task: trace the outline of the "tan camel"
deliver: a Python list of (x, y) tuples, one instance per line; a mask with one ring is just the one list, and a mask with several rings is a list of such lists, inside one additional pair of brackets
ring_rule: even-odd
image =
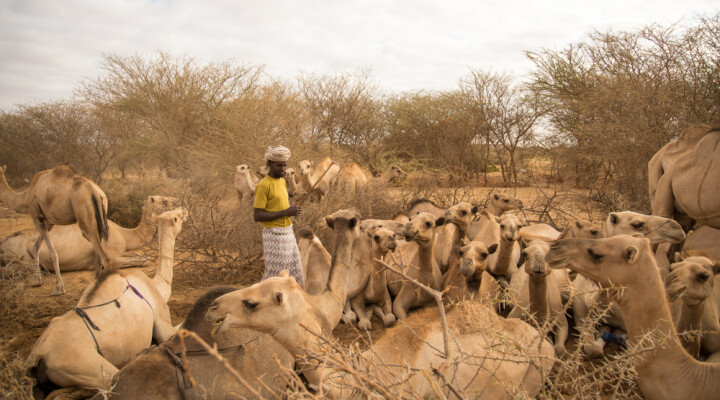
[(96, 271), (110, 267), (110, 261), (102, 244), (108, 240), (107, 199), (102, 189), (90, 180), (78, 174), (70, 167), (65, 165), (39, 172), (34, 176), (27, 190), (17, 193), (9, 187), (4, 174), (6, 167), (0, 167), (0, 200), (16, 212), (29, 213), (35, 226), (40, 233), (34, 245), (32, 254), (36, 267), (35, 286), (39, 286), (43, 280), (39, 262), (40, 245), (44, 241), (48, 248), (56, 278), (56, 287), (53, 295), (60, 295), (65, 293), (57, 254), (48, 232), (56, 225), (67, 225), (77, 223), (83, 235), (92, 245), (97, 256)]
[[(382, 260), (388, 253), (394, 251), (397, 245), (396, 240), (397, 234), (389, 229), (381, 227), (367, 230), (366, 235), (371, 239), (371, 255), (372, 269), (366, 284), (362, 290), (356, 295), (350, 298), (350, 303), (354, 312), (358, 319), (357, 326), (363, 330), (372, 330), (372, 324), (370, 320), (370, 315), (374, 311), (383, 322), (386, 327), (391, 326), (396, 320), (395, 316), (392, 312), (392, 300), (388, 290), (386, 269), (379, 262), (373, 261), (377, 259)], [(369, 315), (366, 308), (367, 304), (372, 304)]]
[(486, 209), (480, 212), (479, 221), (485, 226), (473, 240), (491, 244), (499, 244), (499, 250), (489, 256), (488, 261), (488, 266), (481, 279), (480, 294), (481, 298), (494, 302), (498, 311), (504, 308), (501, 300), (505, 300), (505, 291), (508, 287), (513, 275), (517, 272), (521, 251), (518, 241), (518, 231), (523, 225), (515, 214), (504, 214), (500, 217), (490, 215)]
[[(113, 379), (114, 384), (107, 398), (117, 400), (128, 399), (159, 400), (170, 399), (174, 400), (217, 399), (234, 397), (253, 398), (254, 394), (243, 385), (193, 338), (186, 338), (183, 343), (177, 335), (166, 342), (152, 348), (135, 358), (118, 372)], [(180, 328), (193, 332), (211, 346), (215, 346), (231, 367), (265, 399), (285, 391), (286, 381), (283, 377), (283, 370), (291, 369), (294, 362), (293, 357), (270, 336), (248, 329), (232, 329), (224, 331), (215, 336), (211, 336), (212, 322), (206, 320), (205, 315), (211, 303), (220, 296), (236, 290), (238, 288), (220, 287), (210, 290), (198, 299), (192, 306)], [(96, 400), (106, 399), (99, 393)], [(187, 366), (187, 373), (182, 369)]]
[[(144, 202), (141, 220), (135, 228), (123, 228), (108, 219), (108, 239), (105, 245), (105, 250), (114, 268), (124, 268), (136, 266), (144, 266), (148, 263), (146, 258), (124, 254), (141, 247), (150, 241), (155, 233), (156, 225), (152, 220), (152, 216), (179, 206), (179, 200), (173, 197), (149, 196)], [(95, 261), (95, 252), (90, 243), (82, 237), (82, 233), (77, 224), (56, 226), (49, 233), (51, 241), (54, 245), (57, 255), (60, 269), (63, 272), (90, 269)], [(28, 229), (14, 233), (0, 243), (0, 253), (4, 259), (8, 257), (22, 261), (32, 261), (32, 249), (39, 235), (37, 229)], [(40, 265), (47, 269), (52, 269), (52, 262), (47, 246), (41, 245), (40, 252)]]
[(577, 220), (561, 232), (558, 231), (550, 225), (542, 223), (534, 224), (522, 227), (519, 232), (519, 236), (527, 243), (537, 239), (543, 240), (547, 242), (553, 242), (560, 239), (579, 238), (597, 238), (602, 237), (600, 228), (595, 225), (591, 222), (586, 220)]
[(513, 275), (511, 283), (511, 291), (515, 304), (507, 318), (521, 318), (532, 324), (537, 324), (538, 329), (549, 323), (553, 329), (555, 354), (559, 357), (567, 353), (565, 345), (568, 335), (569, 327), (562, 299), (562, 288), (569, 280), (567, 271), (559, 269), (550, 269), (545, 261), (545, 255), (548, 251), (550, 245), (544, 240), (536, 239), (523, 250), (523, 254), (525, 261), (522, 267)]
[(461, 202), (449, 208), (443, 215), (446, 223), (441, 227), (437, 228), (435, 246), (434, 252), (436, 261), (443, 275), (447, 272), (451, 264), (457, 261), (457, 255), (454, 250), (463, 245), (469, 224), (478, 210), (477, 206), (473, 206), (469, 203), (465, 202)]
[[(487, 199), (485, 210), (487, 210), (490, 214), (498, 217), (509, 211), (516, 210), (521, 210), (524, 206), (521, 200), (507, 196), (506, 194), (496, 193), (491, 196)], [(477, 237), (479, 232), (483, 229), (483, 224), (479, 221), (474, 221), (469, 224), (467, 236), (470, 240), (474, 240), (473, 238)]]
[(300, 161), (299, 166), (299, 183), (302, 187), (303, 191), (307, 193), (314, 185), (316, 187), (310, 195), (314, 201), (320, 201), (328, 192), (340, 169), (339, 165), (333, 163), (332, 159), (328, 157), (314, 167), (313, 162), (306, 160)]
[(378, 178), (373, 178), (372, 174), (354, 162), (342, 166), (339, 172), (332, 183), (340, 190), (344, 193), (346, 193), (352, 197), (360, 190), (364, 187), (369, 184), (381, 186), (407, 178), (407, 173), (398, 166), (392, 166)]
[(150, 346), (153, 337), (160, 344), (175, 334), (167, 302), (171, 293), (171, 289), (175, 236), (180, 233), (187, 210), (180, 208), (166, 212), (157, 217), (160, 259), (154, 278), (150, 279), (141, 271), (132, 271), (123, 276), (113, 269), (105, 270), (84, 292), (75, 308), (59, 317), (54, 318), (35, 344), (26, 364), (32, 366), (31, 374), (42, 383), (46, 380), (64, 388), (59, 390), (72, 392), (75, 397), (92, 395), (97, 389), (107, 389), (114, 374), (140, 351)]
[[(583, 350), (589, 357), (599, 357), (603, 355), (606, 342), (601, 336), (595, 337), (593, 327), (589, 326), (589, 316), (592, 309), (609, 309), (602, 320), (599, 328), (600, 332), (609, 331), (611, 327), (625, 331), (625, 323), (618, 307), (612, 303), (607, 292), (601, 290), (595, 282), (579, 274), (573, 282), (576, 295), (573, 300), (573, 310), (575, 322), (583, 337)], [(643, 235), (655, 244), (665, 242), (678, 242), (684, 238), (684, 233), (681, 226), (675, 221), (662, 217), (645, 215), (628, 211), (610, 213), (605, 225), (605, 236), (610, 237), (622, 234), (636, 234)]]
[(422, 213), (430, 213), (439, 218), (443, 216), (447, 208), (438, 207), (435, 203), (428, 199), (420, 198), (412, 201), (409, 205), (407, 211), (403, 214), (409, 218), (415, 215)]
[(686, 256), (689, 251), (698, 251), (704, 253), (712, 259), (716, 260), (720, 260), (720, 246), (717, 245), (720, 243), (720, 230), (712, 228), (708, 226), (701, 226), (689, 233), (683, 243), (682, 254)]
[(250, 169), (246, 164), (237, 165), (234, 179), (234, 185), (239, 203), (243, 204), (243, 202), (253, 202), (254, 200), (255, 190), (258, 180), (250, 171)]
[[(442, 328), (436, 309), (423, 310), (410, 316), (405, 323), (388, 329), (383, 337), (361, 356), (374, 366), (362, 374), (380, 380), (380, 387), (397, 388), (397, 376), (413, 370), (419, 370), (406, 384), (407, 389), (397, 396), (428, 398), (437, 396), (435, 389), (450, 397), (441, 376), (447, 377), (445, 382), (463, 390), (469, 396), (480, 399), (503, 399), (533, 397), (543, 388), (542, 378), (552, 368), (552, 348), (547, 342), (539, 338), (536, 330), (520, 320), (506, 320), (496, 316), (482, 302), (462, 302), (447, 314), (453, 358), (445, 359), (435, 350), (443, 346)], [(324, 365), (306, 359), (304, 355), (322, 353), (328, 344), (315, 334), (322, 333), (327, 337), (332, 337), (331, 332), (323, 329), (326, 319), (324, 311), (313, 303), (313, 298), (302, 291), (285, 273), (283, 277), (268, 279), (249, 288), (229, 293), (217, 299), (206, 315), (208, 319), (220, 323), (220, 330), (232, 327), (245, 327), (269, 333), (290, 352), (294, 354), (311, 388), (329, 392), (331, 398), (342, 399), (355, 395), (348, 387), (356, 383), (348, 374), (338, 374)]]
[[(405, 228), (404, 233), (405, 240), (417, 242), (418, 251), (408, 264), (418, 268), (410, 268), (408, 275), (413, 278), (417, 277), (417, 281), (436, 290), (440, 290), (442, 285), (442, 275), (434, 255), (434, 244), (436, 237), (436, 228), (445, 225), (444, 217), (436, 218), (432, 213), (421, 213), (411, 217)], [(434, 298), (424, 292), (419, 292), (411, 283), (403, 282), (401, 287), (393, 303), (393, 313), (397, 319), (405, 319), (410, 310), (434, 302)]]
[(545, 257), (550, 266), (563, 268), (567, 265), (578, 273), (591, 279), (604, 288), (619, 287), (624, 289), (613, 291), (613, 300), (618, 306), (624, 316), (631, 344), (636, 343), (650, 332), (659, 343), (649, 351), (640, 352), (637, 356), (635, 367), (638, 373), (638, 385), (648, 400), (671, 399), (716, 399), (720, 390), (720, 364), (701, 363), (689, 356), (675, 339), (677, 334), (665, 295), (664, 287), (648, 239), (623, 235), (615, 237), (594, 240), (582, 239), (569, 239), (556, 242)]
[[(720, 230), (720, 192), (717, 184), (720, 180), (720, 170), (714, 162), (720, 160), (720, 128), (711, 128), (697, 143), (691, 151), (678, 156), (674, 163), (663, 174), (657, 182), (657, 188), (652, 199), (652, 214), (672, 218), (678, 214), (687, 216), (694, 221)], [(691, 221), (684, 224), (687, 231), (692, 225)]]
[[(684, 336), (679, 339), (687, 352), (695, 358), (699, 357), (702, 343), (707, 353), (713, 353), (720, 350), (717, 339), (720, 334), (720, 324), (712, 297), (714, 276), (720, 273), (720, 264), (701, 256), (693, 256), (680, 261), (671, 265), (671, 270), (666, 280), (666, 286), (667, 296), (676, 329), (680, 334), (691, 332), (688, 336)], [(705, 335), (710, 335), (707, 341)]]
[(300, 199), (303, 193), (299, 189), (299, 185), (296, 176), (296, 171), (292, 168), (286, 168), (284, 177), (286, 182), (289, 197), (293, 205)]
[(319, 238), (308, 228), (301, 228), (298, 232), (298, 247), (300, 252), (303, 271), (306, 284), (305, 289), (307, 293), (312, 295), (317, 294), (326, 288), (329, 276), (332, 258), (329, 252), (325, 248)]
[(482, 275), (486, 269), (488, 256), (497, 250), (498, 245), (494, 244), (487, 248), (483, 242), (473, 241), (457, 249), (458, 256), (458, 260), (452, 264), (444, 277), (443, 291), (447, 292), (443, 297), (443, 301), (447, 304), (456, 303), (463, 300), (478, 298)]

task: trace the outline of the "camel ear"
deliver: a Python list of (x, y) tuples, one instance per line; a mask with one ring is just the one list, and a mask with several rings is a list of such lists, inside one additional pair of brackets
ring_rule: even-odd
[(282, 270), (279, 274), (278, 276), (282, 278), (286, 278), (289, 277), (289, 271), (287, 270)]
[(576, 221), (575, 224), (578, 229), (582, 228), (581, 227), (581, 225), (580, 221)]
[(439, 217), (435, 222), (435, 226), (438, 227), (445, 225), (446, 221), (447, 220), (443, 217)]
[(628, 246), (625, 251), (625, 257), (628, 262), (628, 263), (633, 264), (636, 260), (638, 256), (638, 250), (636, 247), (632, 246)]
[(155, 201), (155, 196), (150, 196), (150, 201), (153, 203), (155, 203), (156, 199)]
[(686, 285), (678, 278), (677, 274), (670, 273), (666, 279), (666, 294), (668, 302), (671, 303), (678, 299), (680, 296), (686, 289)]
[(498, 244), (494, 244), (489, 247), (488, 248), (488, 254), (494, 254), (498, 247)]
[(327, 226), (331, 228), (332, 229), (334, 229), (334, 222), (331, 218), (327, 217), (325, 219)]
[(495, 220), (498, 224), (502, 221), (501, 220), (499, 217), (495, 216)]
[(674, 262), (677, 263), (682, 262), (683, 260), (683, 258), (680, 252), (675, 252), (674, 257)]
[(276, 303), (279, 305), (283, 303), (283, 293), (278, 291), (274, 293), (273, 297)]
[(618, 216), (614, 212), (609, 214), (609, 219), (610, 223), (614, 225), (618, 223)]
[(498, 194), (494, 194), (494, 196), (493, 196), (495, 200), (498, 200), (499, 199), (499, 195)]
[(716, 263), (712, 265), (712, 271), (714, 275), (720, 274), (720, 262), (716, 262)]
[(354, 229), (358, 224), (358, 219), (356, 218), (351, 218), (348, 225), (350, 229)]

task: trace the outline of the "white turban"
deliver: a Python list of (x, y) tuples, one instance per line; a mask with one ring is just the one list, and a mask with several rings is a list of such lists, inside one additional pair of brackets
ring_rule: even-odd
[(269, 146), (266, 150), (265, 156), (264, 157), (266, 162), (269, 161), (288, 161), (291, 156), (291, 151), (287, 148), (283, 146)]

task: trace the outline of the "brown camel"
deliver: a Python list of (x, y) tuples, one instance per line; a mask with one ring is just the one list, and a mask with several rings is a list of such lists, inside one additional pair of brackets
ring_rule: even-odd
[(555, 242), (546, 256), (546, 260), (551, 267), (570, 268), (598, 283), (603, 288), (623, 288), (613, 291), (613, 302), (617, 304), (624, 316), (631, 344), (636, 343), (649, 333), (659, 342), (650, 350), (641, 352), (637, 356), (635, 367), (638, 373), (638, 385), (648, 400), (681, 399), (716, 399), (720, 390), (720, 364), (701, 363), (691, 357), (675, 339), (677, 334), (665, 295), (664, 287), (648, 239), (622, 235), (615, 237), (594, 240), (582, 239), (568, 239)]
[(47, 381), (62, 387), (61, 393), (69, 392), (76, 397), (89, 396), (99, 389), (108, 389), (113, 375), (139, 352), (150, 346), (153, 337), (160, 344), (175, 334), (167, 302), (171, 293), (171, 289), (175, 236), (180, 233), (187, 210), (180, 208), (166, 212), (157, 217), (160, 259), (154, 278), (150, 279), (142, 271), (133, 271), (123, 276), (113, 269), (105, 270), (84, 292), (76, 307), (58, 318), (54, 318), (35, 344), (26, 363), (32, 367), (30, 373), (41, 384)]
[[(471, 301), (461, 303), (447, 313), (450, 332), (451, 358), (445, 359), (435, 350), (443, 347), (442, 330), (437, 310), (429, 309), (414, 313), (402, 324), (388, 329), (383, 337), (361, 356), (372, 365), (362, 376), (380, 380), (379, 387), (387, 388), (379, 397), (395, 397), (432, 398), (438, 395), (437, 389), (448, 397), (452, 396), (439, 376), (444, 376), (447, 383), (463, 391), (465, 396), (480, 399), (503, 399), (533, 397), (543, 388), (542, 378), (553, 366), (552, 348), (546, 341), (540, 338), (536, 330), (520, 320), (506, 320), (495, 315), (482, 303)], [(328, 391), (331, 398), (340, 399), (349, 398), (355, 394), (349, 389), (358, 383), (348, 374), (338, 374), (323, 364), (307, 360), (304, 355), (322, 353), (328, 344), (316, 334), (332, 338), (331, 332), (323, 329), (327, 316), (295, 282), (284, 273), (285, 277), (268, 279), (249, 288), (229, 293), (217, 299), (207, 313), (207, 318), (220, 324), (221, 331), (230, 327), (244, 327), (271, 333), (276, 340), (295, 355), (311, 387), (319, 391), (321, 397)], [(397, 385), (397, 375), (407, 373), (413, 374), (405, 385)]]
[(286, 168), (284, 177), (286, 182), (289, 197), (293, 204), (300, 199), (302, 194), (299, 189), (299, 185), (296, 176), (296, 171), (292, 168)]
[(550, 269), (545, 261), (545, 255), (548, 251), (550, 245), (543, 240), (537, 239), (529, 244), (523, 251), (525, 261), (522, 267), (513, 275), (511, 283), (511, 292), (515, 300), (514, 306), (507, 318), (521, 318), (532, 324), (537, 324), (537, 328), (542, 328), (546, 324), (550, 323), (554, 334), (554, 347), (556, 356), (560, 357), (567, 353), (565, 345), (568, 335), (569, 327), (562, 299), (562, 288), (569, 280), (567, 271), (562, 269)]
[(61, 277), (58, 257), (48, 232), (56, 225), (68, 225), (77, 223), (83, 235), (92, 245), (97, 256), (96, 271), (110, 267), (110, 261), (102, 244), (108, 240), (107, 199), (102, 189), (90, 180), (78, 174), (70, 166), (61, 166), (39, 172), (34, 176), (27, 190), (17, 193), (9, 187), (4, 174), (6, 167), (0, 167), (0, 200), (16, 212), (29, 213), (35, 226), (40, 233), (34, 245), (32, 255), (36, 265), (36, 274), (35, 285), (39, 286), (43, 280), (39, 262), (40, 245), (44, 241), (51, 257), (56, 278), (56, 287), (53, 295), (60, 295), (65, 293), (63, 282)]
[[(521, 200), (507, 196), (504, 194), (496, 193), (488, 198), (485, 209), (489, 214), (498, 217), (509, 211), (516, 210), (521, 210), (524, 206)], [(484, 224), (479, 220), (470, 223), (467, 235), (470, 240), (474, 240), (484, 228)]]
[(307, 293), (312, 295), (317, 294), (326, 288), (329, 276), (332, 258), (329, 252), (325, 248), (319, 238), (313, 232), (310, 228), (305, 227), (298, 230), (298, 246), (300, 253), (304, 276), (306, 284), (305, 289)]
[[(124, 254), (141, 247), (149, 242), (155, 233), (156, 225), (152, 220), (152, 216), (179, 206), (179, 200), (171, 197), (149, 196), (144, 203), (142, 217), (138, 225), (131, 229), (122, 227), (108, 219), (108, 239), (104, 247), (113, 267), (124, 268), (136, 266), (144, 266), (148, 263), (146, 258)], [(60, 270), (63, 272), (89, 269), (95, 264), (95, 252), (90, 243), (82, 237), (82, 233), (77, 224), (56, 226), (48, 233), (57, 253)], [(0, 243), (0, 253), (3, 258), (31, 261), (33, 247), (40, 233), (35, 229), (28, 229), (14, 233)], [(52, 269), (52, 262), (47, 246), (41, 245), (40, 252), (40, 265), (47, 269)]]
[(469, 224), (478, 210), (477, 206), (473, 206), (469, 203), (465, 202), (461, 202), (449, 208), (443, 215), (445, 220), (445, 224), (437, 229), (434, 253), (436, 261), (442, 274), (446, 273), (451, 265), (457, 260), (455, 249), (463, 245)]
[(303, 191), (307, 193), (310, 189), (314, 187), (313, 191), (310, 195), (313, 201), (320, 201), (328, 192), (340, 169), (340, 167), (329, 158), (325, 158), (323, 161), (316, 165), (311, 161), (306, 160), (300, 161), (298, 171), (300, 176), (299, 181)]
[(450, 267), (444, 278), (443, 290), (448, 292), (442, 297), (445, 304), (456, 303), (463, 300), (478, 298), (482, 275), (486, 269), (488, 256), (497, 250), (498, 245), (494, 244), (487, 248), (483, 242), (473, 241), (457, 249), (458, 259)]
[[(720, 192), (717, 184), (720, 180), (720, 170), (715, 162), (720, 162), (720, 128), (711, 128), (697, 143), (692, 150), (679, 155), (672, 165), (664, 171), (657, 183), (657, 187), (652, 202), (652, 214), (672, 218), (678, 215), (685, 215), (692, 220), (683, 225), (687, 231), (692, 225), (692, 221), (715, 228), (720, 230)], [(678, 217), (682, 221), (686, 221)]]
[(249, 167), (244, 164), (236, 166), (236, 172), (234, 178), (234, 184), (238, 200), (240, 204), (254, 201), (255, 190), (258, 180), (250, 171)]
[(340, 190), (352, 197), (360, 190), (364, 187), (369, 184), (381, 186), (407, 178), (407, 173), (398, 166), (392, 166), (378, 178), (373, 178), (372, 174), (354, 162), (349, 164), (343, 165), (331, 184), (335, 185)]
[[(183, 400), (212, 398), (216, 399), (237, 397), (244, 398), (253, 398), (254, 394), (243, 385), (193, 338), (189, 337), (182, 342), (177, 335), (135, 358), (118, 372), (113, 379), (115, 383), (106, 398), (118, 400), (127, 399), (162, 400), (166, 399)], [(292, 356), (270, 336), (248, 329), (232, 329), (224, 331), (215, 336), (210, 335), (214, 324), (206, 320), (205, 315), (212, 302), (220, 296), (232, 292), (238, 288), (218, 287), (207, 292), (193, 304), (180, 328), (193, 332), (211, 346), (215, 346), (231, 367), (264, 398), (270, 398), (285, 390), (286, 382), (283, 378), (283, 370), (291, 369), (294, 361)], [(97, 400), (106, 399), (103, 395), (97, 394)], [(186, 364), (181, 360), (184, 355)], [(187, 365), (187, 371), (182, 370)]]
[(547, 242), (553, 242), (560, 239), (579, 238), (597, 238), (602, 237), (600, 228), (595, 225), (591, 222), (586, 220), (577, 220), (561, 232), (558, 231), (550, 225), (542, 223), (534, 224), (522, 227), (519, 232), (519, 236), (527, 243), (537, 239), (543, 240)]
[(679, 339), (687, 352), (697, 359), (700, 354), (701, 347), (708, 353), (713, 353), (720, 350), (718, 338), (720, 338), (720, 323), (717, 317), (717, 312), (713, 300), (713, 286), (714, 276), (720, 273), (720, 264), (701, 256), (694, 256), (683, 259), (671, 265), (669, 274), (666, 280), (667, 296), (676, 329), (680, 334), (691, 332)]
[(479, 219), (486, 228), (482, 230), (474, 240), (491, 244), (499, 244), (499, 250), (489, 256), (487, 269), (483, 274), (481, 281), (480, 292), (481, 298), (494, 302), (497, 310), (501, 311), (504, 307), (502, 302), (505, 298), (505, 291), (508, 287), (513, 275), (517, 272), (521, 251), (518, 241), (518, 232), (522, 224), (515, 214), (504, 214), (500, 217), (491, 216), (487, 210), (482, 210)]

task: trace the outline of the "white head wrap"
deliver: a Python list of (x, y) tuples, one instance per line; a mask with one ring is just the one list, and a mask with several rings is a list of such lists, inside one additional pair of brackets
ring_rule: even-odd
[(291, 156), (291, 151), (287, 148), (283, 146), (269, 146), (266, 150), (265, 157), (265, 161), (288, 161)]

